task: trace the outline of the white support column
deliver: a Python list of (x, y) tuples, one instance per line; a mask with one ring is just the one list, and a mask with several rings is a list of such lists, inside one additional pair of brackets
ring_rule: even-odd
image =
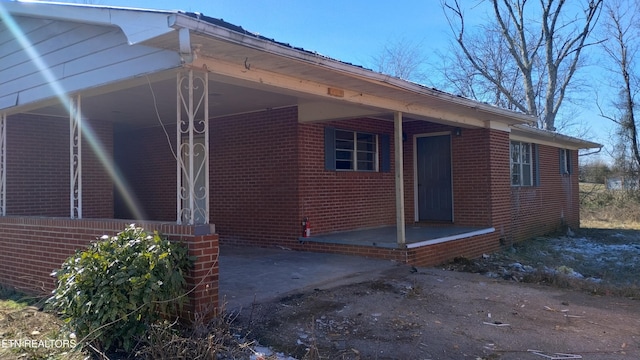
[(177, 223), (191, 225), (209, 223), (209, 133), (208, 120), (209, 116), (208, 95), (208, 72), (195, 74), (193, 69), (178, 73), (177, 80), (177, 133), (176, 142), (178, 150), (176, 154), (177, 168)]
[(394, 140), (395, 162), (396, 214), (397, 242), (400, 247), (406, 247), (405, 221), (404, 200), (404, 186), (403, 163), (403, 143), (402, 112), (394, 112)]
[(80, 94), (70, 98), (69, 110), (70, 116), (70, 217), (73, 219), (82, 219), (82, 130), (81, 107), (81, 96)]
[(6, 132), (7, 116), (5, 112), (0, 115), (0, 216), (6, 216), (6, 165), (7, 161), (6, 156)]

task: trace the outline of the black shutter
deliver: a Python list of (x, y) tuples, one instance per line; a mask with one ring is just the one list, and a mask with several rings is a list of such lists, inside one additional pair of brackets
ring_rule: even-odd
[(381, 134), (380, 137), (380, 172), (390, 172), (391, 167), (390, 150), (390, 138), (389, 134)]
[(567, 149), (564, 151), (566, 152), (567, 172), (568, 174), (572, 174), (572, 154), (571, 150)]
[(537, 144), (533, 144), (534, 157), (533, 161), (534, 171), (534, 186), (540, 186), (540, 176), (539, 155), (539, 145)]
[(332, 171), (336, 171), (336, 160), (335, 137), (335, 128), (329, 127), (325, 127), (324, 141), (325, 161), (325, 170)]

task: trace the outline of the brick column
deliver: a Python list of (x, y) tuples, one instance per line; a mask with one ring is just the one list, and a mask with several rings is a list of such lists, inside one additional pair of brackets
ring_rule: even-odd
[(491, 224), (496, 230), (496, 234), (501, 241), (512, 241), (511, 215), (512, 215), (511, 201), (510, 154), (510, 146), (509, 133), (492, 129), (489, 129), (489, 136), (490, 140), (489, 149), (490, 183), (491, 215)]
[(183, 320), (193, 321), (198, 316), (203, 316), (209, 318), (218, 314), (219, 300), (219, 260), (219, 239), (217, 234), (209, 234), (205, 235), (197, 235), (184, 239), (183, 237), (183, 242), (188, 245), (189, 255), (196, 258), (194, 265), (186, 278), (187, 282), (187, 288), (189, 292), (189, 299), (186, 316), (189, 318)]

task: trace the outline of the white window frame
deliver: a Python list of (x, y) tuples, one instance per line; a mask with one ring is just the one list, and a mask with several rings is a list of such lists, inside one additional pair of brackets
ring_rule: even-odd
[[(335, 167), (336, 171), (369, 172), (379, 172), (379, 136), (376, 134), (365, 132), (355, 131), (349, 130), (335, 129), (336, 139), (334, 146), (334, 150), (336, 154), (335, 159)], [(366, 150), (358, 150), (358, 134), (368, 135), (373, 137), (374, 146), (373, 157), (373, 169), (362, 169), (358, 168), (358, 153), (373, 153)], [(338, 148), (338, 132), (347, 133), (351, 133), (352, 135), (353, 149)], [(344, 162), (349, 160), (352, 166), (348, 169), (343, 169), (338, 166), (338, 162)], [(350, 152), (351, 154), (350, 159), (342, 159), (338, 156), (338, 152)]]
[[(533, 174), (534, 168), (532, 152), (533, 148), (532, 144), (527, 142), (517, 141), (512, 140), (510, 143), (510, 178), (511, 186), (524, 187), (533, 186)], [(517, 146), (519, 152), (517, 161), (514, 161), (514, 146)], [(517, 181), (514, 181), (514, 169), (517, 169), (518, 174)], [(525, 180), (525, 170), (528, 166), (528, 172), (529, 176)], [(526, 148), (527, 152), (521, 151)]]

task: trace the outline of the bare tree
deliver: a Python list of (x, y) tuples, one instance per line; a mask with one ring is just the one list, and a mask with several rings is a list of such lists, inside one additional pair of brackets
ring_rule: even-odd
[(405, 80), (417, 82), (421, 82), (425, 79), (425, 75), (421, 70), (426, 61), (426, 57), (422, 51), (422, 44), (413, 42), (403, 38), (397, 41), (388, 43), (377, 56), (373, 56), (372, 60), (377, 71)]
[(555, 119), (565, 97), (567, 88), (580, 64), (581, 51), (591, 44), (586, 42), (597, 21), (602, 7), (602, 0), (585, 0), (581, 15), (572, 14), (566, 0), (539, 0), (539, 7), (531, 9), (527, 0), (485, 0), (490, 3), (493, 17), (491, 22), (481, 28), (475, 34), (469, 35), (465, 26), (465, 15), (458, 0), (440, 0), (455, 37), (455, 43), (461, 52), (461, 57), (473, 70), (477, 75), (483, 77), (496, 95), (492, 97), (498, 106), (505, 102), (511, 107), (525, 113), (538, 116), (540, 128), (555, 131)]
[(635, 99), (640, 89), (640, 75), (637, 71), (637, 56), (640, 49), (640, 27), (638, 23), (640, 19), (640, 5), (635, 1), (612, 0), (608, 2), (605, 8), (606, 19), (604, 25), (605, 37), (610, 40), (602, 46), (614, 66), (610, 71), (615, 74), (617, 80), (613, 83), (619, 91), (619, 99), (614, 103), (615, 115), (605, 115), (601, 108), (601, 115), (617, 124), (618, 128), (617, 134), (620, 140), (617, 149), (620, 154), (615, 154), (616, 158), (624, 158), (624, 154), (629, 150), (632, 160), (631, 169), (640, 169), (640, 150), (638, 146), (638, 129), (635, 114)]
[[(464, 52), (456, 46), (452, 46), (452, 51), (437, 54), (441, 60), (441, 64), (437, 67), (444, 81), (441, 86), (445, 89), (462, 96), (493, 104), (511, 110), (520, 110), (518, 105), (524, 101), (524, 95), (520, 72), (511, 59), (506, 45), (499, 30), (487, 25), (481, 25), (478, 32), (467, 35), (469, 51), (477, 55), (477, 59), (473, 59), (483, 70), (478, 70)], [(510, 96), (505, 96), (502, 90), (495, 86), (490, 79), (498, 81)]]

